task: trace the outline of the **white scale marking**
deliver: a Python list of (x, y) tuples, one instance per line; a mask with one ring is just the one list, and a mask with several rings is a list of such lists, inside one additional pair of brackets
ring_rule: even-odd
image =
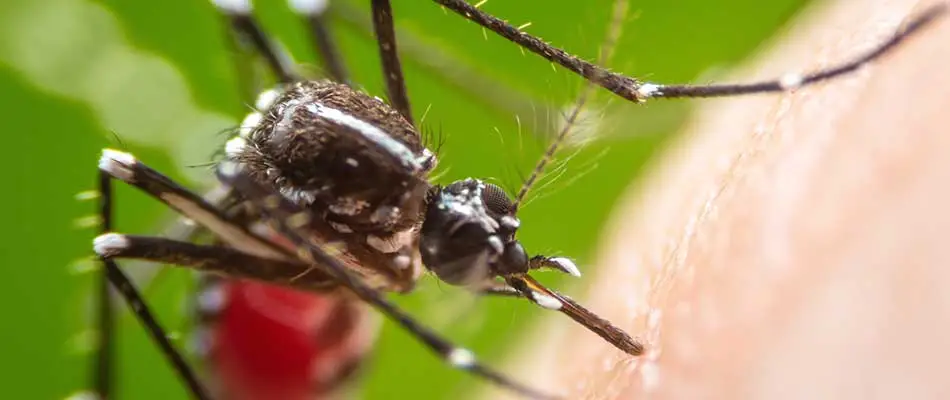
[(225, 146), (225, 150), (226, 154), (229, 158), (234, 159), (243, 153), (246, 146), (246, 142), (244, 138), (240, 136), (231, 139), (226, 142)]
[(248, 137), (257, 127), (261, 123), (263, 119), (263, 115), (258, 112), (252, 112), (247, 115), (241, 123), (239, 129), (239, 137)]
[(645, 83), (637, 88), (636, 93), (637, 97), (643, 99), (647, 99), (657, 94), (660, 90), (660, 86), (656, 84), (649, 83)]
[(401, 255), (394, 257), (393, 262), (397, 268), (402, 270), (407, 269), (410, 265), (411, 261), (411, 257), (402, 253)]
[(451, 365), (457, 368), (468, 368), (474, 365), (475, 361), (475, 357), (473, 353), (467, 349), (461, 348), (453, 348), (447, 355), (448, 360)]
[(563, 271), (573, 276), (577, 277), (581, 277), (581, 273), (575, 263), (571, 260), (567, 258), (563, 257), (555, 257), (548, 260), (550, 263), (555, 264)]
[(561, 302), (555, 298), (541, 293), (535, 292), (531, 292), (534, 301), (540, 306), (546, 309), (553, 310), (559, 310), (564, 306)]
[(129, 244), (128, 240), (124, 235), (113, 233), (108, 233), (97, 236), (93, 240), (93, 249), (96, 254), (100, 256), (111, 256), (118, 250), (126, 249)]
[(197, 304), (200, 311), (206, 314), (216, 314), (223, 310), (228, 300), (227, 294), (223, 285), (217, 284), (212, 284), (200, 291), (197, 297)]
[(802, 84), (804, 79), (801, 74), (793, 73), (789, 73), (782, 76), (779, 80), (779, 86), (784, 90), (791, 90), (799, 88)]
[(504, 248), (503, 244), (501, 240), (498, 236), (493, 235), (488, 238), (487, 242), (496, 254), (501, 254), (504, 252)]
[(271, 89), (262, 92), (259, 94), (255, 102), (255, 106), (256, 110), (261, 111), (265, 111), (269, 109), (274, 104), (281, 93), (278, 89)]
[(505, 227), (512, 230), (516, 229), (520, 227), (520, 221), (516, 218), (509, 215), (505, 215), (500, 218), (500, 224)]
[(328, 7), (328, 0), (288, 0), (291, 9), (300, 14), (311, 16), (315, 16), (323, 14)]
[(95, 393), (88, 391), (81, 391), (72, 394), (65, 398), (65, 400), (102, 400), (102, 398)]
[(229, 13), (240, 14), (250, 14), (252, 7), (249, 0), (211, 0), (211, 3), (216, 7)]
[(368, 245), (381, 252), (387, 254), (396, 252), (402, 248), (411, 245), (412, 237), (411, 229), (409, 230), (401, 231), (385, 238), (374, 235), (368, 235), (366, 240)]
[(135, 157), (128, 153), (123, 152), (110, 149), (104, 149), (98, 164), (99, 169), (108, 173), (112, 176), (127, 182), (132, 182), (134, 177), (131, 167), (138, 162)]
[(327, 221), (330, 226), (335, 230), (338, 232), (343, 233), (352, 233), (353, 229), (349, 226), (345, 224), (337, 223), (331, 221)]
[(464, 189), (457, 195), (449, 193), (443, 193), (441, 202), (438, 207), (441, 209), (447, 209), (466, 218), (461, 219), (453, 226), (448, 230), (451, 233), (469, 223), (477, 223), (481, 225), (483, 229), (490, 233), (496, 232), (499, 227), (498, 223), (488, 215), (482, 200), (482, 192), (484, 188), (484, 183), (471, 178), (467, 180), (477, 182), (475, 189), (473, 194), (468, 188)]
[(279, 190), (282, 195), (289, 200), (297, 204), (308, 205), (314, 203), (316, 199), (316, 195), (311, 191), (306, 191), (291, 187), (280, 187)]
[(382, 149), (388, 152), (405, 166), (411, 168), (414, 172), (419, 171), (422, 167), (421, 159), (425, 157), (424, 153), (422, 157), (417, 157), (410, 149), (400, 142), (396, 140), (387, 133), (373, 125), (351, 115), (334, 108), (329, 107), (321, 104), (315, 104), (311, 103), (306, 105), (307, 109), (316, 115), (320, 117), (350, 128), (360, 133), (368, 140), (376, 144)]

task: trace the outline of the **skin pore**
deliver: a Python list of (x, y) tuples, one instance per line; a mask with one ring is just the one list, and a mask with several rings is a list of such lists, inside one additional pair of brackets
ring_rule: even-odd
[[(945, 363), (950, 350), (950, 260), (950, 76), (950, 19), (945, 18), (889, 55), (852, 75), (790, 94), (702, 100), (682, 136), (664, 150), (642, 180), (629, 188), (603, 234), (595, 266), (572, 291), (584, 304), (646, 342), (647, 353), (639, 359), (631, 359), (587, 331), (551, 313), (505, 368), (529, 384), (575, 399), (715, 398), (940, 398), (950, 395)], [(818, 3), (789, 26), (787, 33), (761, 55), (733, 73), (731, 81), (745, 81), (814, 69), (859, 54), (887, 37), (909, 15), (937, 2), (930, 0), (838, 1)], [(494, 390), (491, 399), (508, 396)]]

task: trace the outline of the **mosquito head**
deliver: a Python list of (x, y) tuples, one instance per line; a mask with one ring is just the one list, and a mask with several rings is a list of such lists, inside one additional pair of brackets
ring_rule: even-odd
[(227, 147), (228, 157), (243, 164), (255, 179), (278, 190), (286, 197), (302, 206), (326, 212), (326, 219), (345, 230), (376, 233), (409, 228), (423, 211), (422, 207), (427, 189), (426, 176), (434, 167), (436, 159), (423, 145), (413, 125), (381, 100), (366, 95), (347, 86), (326, 81), (316, 82), (293, 83), (280, 92), (265, 92), (258, 101), (259, 113), (252, 113), (241, 126), (241, 135), (231, 140)]
[(420, 248), (423, 264), (445, 282), (460, 285), (477, 284), (498, 275), (503, 276), (527, 272), (529, 268), (529, 259), (522, 245), (514, 236), (520, 224), (519, 220), (511, 215), (512, 201), (501, 187), (474, 179), (465, 179), (443, 187), (435, 187), (429, 191), (426, 215), (421, 231)]

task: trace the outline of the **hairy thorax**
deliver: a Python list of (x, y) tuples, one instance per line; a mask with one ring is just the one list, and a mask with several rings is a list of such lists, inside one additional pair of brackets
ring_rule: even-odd
[(320, 213), (339, 230), (385, 235), (411, 228), (420, 221), (427, 186), (427, 176), (435, 164), (436, 158), (424, 145), (412, 124), (379, 99), (354, 90), (345, 85), (324, 81), (294, 83), (262, 109), (260, 121), (247, 132), (246, 145), (234, 158), (245, 165), (256, 180), (274, 187), (284, 195), (300, 205)]
[[(401, 291), (410, 290), (420, 271), (418, 251), (415, 244), (424, 217), (427, 192), (431, 187), (427, 179), (436, 162), (435, 156), (426, 148), (413, 125), (381, 100), (330, 81), (309, 81), (294, 83), (273, 91), (265, 92), (257, 99), (256, 111), (244, 119), (238, 136), (228, 142), (226, 149), (228, 160), (239, 162), (252, 178), (312, 213), (316, 218), (310, 222), (309, 229), (315, 242), (325, 244), (335, 243), (341, 252), (339, 256), (351, 269), (372, 287)], [(253, 220), (256, 210), (244, 210)]]

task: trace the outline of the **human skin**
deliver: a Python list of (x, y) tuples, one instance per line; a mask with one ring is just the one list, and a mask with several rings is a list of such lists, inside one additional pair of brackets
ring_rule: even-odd
[[(529, 384), (574, 399), (683, 399), (950, 398), (947, 362), (950, 357), (950, 73), (950, 18), (945, 17), (882, 59), (852, 75), (792, 93), (702, 101), (682, 136), (659, 156), (652, 169), (623, 197), (602, 237), (595, 267), (571, 293), (589, 291), (580, 297), (587, 306), (645, 342), (646, 353), (637, 359), (626, 355), (559, 315), (548, 316), (507, 369)], [(777, 45), (733, 74), (734, 81), (769, 77), (827, 66), (865, 51), (889, 36), (905, 18), (937, 1), (899, 0), (844, 0), (822, 4), (800, 18)]]

